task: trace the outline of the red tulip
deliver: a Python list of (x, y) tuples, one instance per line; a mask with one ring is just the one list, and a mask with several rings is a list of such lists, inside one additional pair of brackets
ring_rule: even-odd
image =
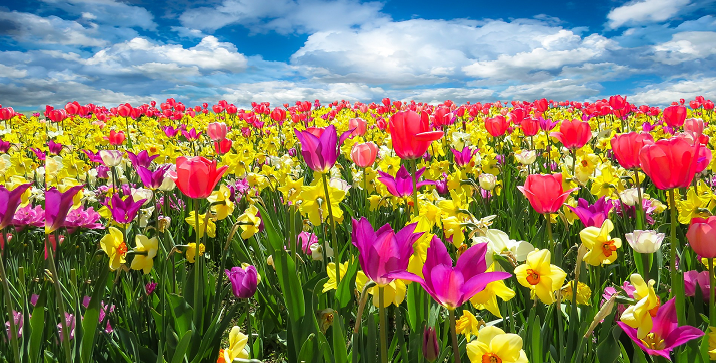
[(584, 146), (588, 142), (591, 137), (591, 128), (587, 122), (576, 120), (565, 120), (560, 123), (560, 131), (550, 133), (550, 136), (557, 138), (567, 149), (578, 149)]
[(286, 116), (286, 111), (283, 109), (277, 107), (270, 113), (270, 117), (275, 121), (280, 122), (285, 120)]
[(429, 115), (424, 111), (419, 114), (414, 111), (401, 111), (391, 116), (389, 123), (390, 131), (393, 147), (397, 155), (403, 159), (416, 159), (423, 156), (432, 142), (443, 137), (443, 131), (430, 131)]
[(700, 144), (687, 140), (685, 137), (674, 137), (669, 139), (663, 139), (649, 145), (645, 145), (641, 150), (639, 154), (641, 165), (644, 171), (652, 180), (657, 188), (663, 190), (688, 187), (691, 183), (697, 170)]
[(105, 139), (109, 141), (110, 145), (117, 146), (122, 144), (126, 138), (123, 131), (115, 132), (117, 131), (111, 130), (109, 136), (105, 137)]
[(713, 110), (714, 108), (714, 102), (710, 100), (707, 100), (703, 102), (703, 106), (704, 110)]
[(536, 135), (539, 131), (540, 129), (540, 125), (538, 120), (532, 118), (529, 118), (525, 119), (521, 122), (520, 127), (525, 136), (532, 136)]
[(194, 199), (204, 199), (211, 195), (212, 192), (228, 167), (224, 166), (218, 169), (216, 161), (211, 161), (203, 157), (199, 156), (188, 158), (183, 156), (176, 159), (176, 176), (173, 177), (178, 188), (187, 196)]
[(353, 130), (353, 131), (351, 135), (354, 136), (362, 136), (366, 133), (367, 125), (367, 121), (364, 120), (360, 118), (353, 118), (349, 120), (348, 130)]
[(682, 106), (669, 106), (663, 110), (663, 117), (668, 126), (673, 127), (679, 127), (683, 125), (685, 121), (687, 115), (687, 111), (686, 107)]
[(485, 119), (485, 127), (488, 132), (494, 137), (499, 137), (504, 135), (509, 125), (504, 116), (500, 115), (494, 117)]
[(375, 143), (371, 142), (365, 143), (358, 143), (353, 145), (350, 156), (351, 158), (358, 167), (364, 168), (372, 165), (377, 157), (378, 147)]
[(617, 95), (615, 96), (611, 96), (609, 99), (609, 105), (615, 110), (619, 110), (624, 108), (626, 103), (626, 97), (622, 97), (621, 95)]
[(571, 189), (563, 192), (562, 179), (562, 174), (531, 174), (526, 179), (524, 186), (517, 187), (526, 197), (536, 212), (543, 214), (548, 213), (556, 213), (561, 207), (572, 191), (577, 190), (577, 188)]
[(706, 258), (716, 258), (716, 231), (716, 216), (712, 216), (707, 218), (694, 218), (691, 220), (691, 224), (686, 234), (686, 236), (692, 249), (700, 256)]
[(215, 141), (214, 144), (216, 153), (222, 155), (228, 153), (231, 149), (232, 144), (232, 140), (225, 138), (220, 141)]
[(646, 133), (641, 133), (632, 132), (625, 134), (616, 135), (611, 140), (612, 150), (619, 164), (626, 169), (631, 169), (640, 167), (639, 153), (643, 146), (646, 145), (653, 144), (654, 141), (651, 135)]

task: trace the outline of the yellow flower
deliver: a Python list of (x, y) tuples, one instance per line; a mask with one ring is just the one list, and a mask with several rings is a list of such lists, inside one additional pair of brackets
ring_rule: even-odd
[[(304, 186), (300, 194), (301, 203), (300, 208), (301, 212), (308, 217), (312, 224), (319, 225), (329, 217), (328, 205), (324, 187), (323, 178), (317, 176), (312, 186)], [(340, 206), (340, 202), (345, 198), (347, 192), (329, 185), (328, 188), (330, 196), (331, 209), (335, 222), (340, 223), (343, 219), (343, 212)]]
[(122, 264), (126, 263), (126, 254), (128, 250), (127, 246), (124, 241), (124, 235), (120, 230), (114, 227), (109, 227), (109, 234), (105, 235), (100, 241), (100, 247), (109, 257), (109, 266), (112, 271), (117, 270)]
[[(336, 290), (337, 288), (336, 276), (335, 275), (336, 267), (334, 262), (332, 262), (327, 265), (327, 272), (329, 279), (323, 286), (323, 292), (327, 292), (331, 290)], [(341, 281), (348, 269), (348, 262), (340, 263), (340, 275)]]
[(472, 335), (478, 336), (479, 332), (478, 331), (480, 326), (484, 324), (484, 322), (478, 321), (476, 317), (472, 313), (467, 310), (463, 310), (463, 315), (456, 322), (455, 330), (457, 334), (464, 334), (468, 342), (470, 341)]
[(135, 238), (136, 247), (133, 249), (141, 254), (135, 254), (131, 264), (131, 269), (136, 270), (143, 270), (144, 274), (148, 274), (151, 270), (153, 266), (153, 258), (156, 256), (158, 248), (158, 239), (154, 237), (150, 239), (146, 236), (137, 234)]
[(515, 292), (506, 285), (503, 280), (500, 280), (489, 283), (485, 288), (485, 289), (479, 292), (470, 299), (470, 301), (477, 310), (487, 310), (496, 316), (502, 318), (497, 301), (497, 297), (500, 297), (503, 301), (507, 301), (515, 296)]
[(613, 169), (611, 165), (607, 163), (599, 170), (601, 171), (600, 175), (594, 178), (592, 186), (590, 192), (598, 198), (604, 196), (610, 197), (614, 192), (618, 192), (621, 180), (614, 174)]
[(446, 237), (448, 238), (452, 237), (452, 244), (457, 248), (463, 244), (465, 237), (461, 223), (456, 216), (452, 216), (443, 219), (443, 229)]
[(550, 264), (551, 255), (549, 250), (543, 250), (536, 250), (529, 253), (525, 263), (516, 267), (514, 272), (520, 284), (533, 290), (543, 303), (550, 304), (555, 301), (554, 292), (562, 287), (567, 274), (559, 267)]
[(616, 260), (617, 256), (616, 250), (621, 247), (621, 240), (618, 238), (611, 238), (609, 234), (613, 229), (613, 223), (607, 218), (601, 228), (593, 227), (587, 227), (580, 232), (580, 237), (582, 242), (589, 251), (584, 255), (584, 261), (593, 266), (598, 266), (604, 264), (611, 264)]
[(488, 326), (481, 329), (477, 335), (477, 339), (469, 343), (466, 348), (469, 359), (473, 363), (493, 362), (510, 363), (529, 363), (525, 353), (522, 349), (523, 343), (522, 338), (516, 334), (508, 334), (496, 327), (492, 326)]
[(298, 203), (298, 198), (301, 192), (303, 185), (304, 179), (303, 177), (295, 180), (288, 176), (285, 181), (285, 185), (281, 186), (277, 188), (283, 195), (286, 200), (294, 204)]
[(231, 193), (229, 189), (226, 185), (222, 185), (219, 190), (213, 192), (207, 199), (211, 203), (220, 203), (211, 206), (211, 210), (215, 215), (215, 220), (223, 220), (234, 211), (234, 203), (229, 200)]
[[(407, 290), (406, 284), (401, 280), (394, 280), (384, 287), (384, 307), (387, 307), (393, 304), (397, 307), (404, 301)], [(363, 292), (363, 287), (367, 284), (369, 280), (363, 271), (358, 271), (356, 278), (356, 288), (359, 292)], [(377, 285), (373, 287), (369, 288), (367, 292), (373, 296), (372, 301), (373, 305), (377, 308), (379, 307), (379, 289)], [(334, 270), (334, 276), (335, 274), (335, 268)]]
[(223, 357), (226, 362), (233, 362), (236, 358), (244, 359), (248, 359), (249, 355), (245, 348), (247, 344), (248, 340), (248, 336), (244, 335), (240, 330), (239, 326), (234, 326), (231, 330), (229, 334), (229, 347), (226, 349), (224, 351)]
[(621, 317), (621, 321), (633, 328), (637, 329), (637, 335), (639, 339), (644, 339), (648, 333), (652, 330), (653, 324), (651, 310), (659, 307), (659, 301), (655, 293), (654, 288), (655, 280), (649, 280), (648, 285), (640, 274), (632, 274), (630, 278), (631, 283), (635, 288), (634, 297), (638, 302), (634, 305), (630, 305), (624, 312)]
[[(196, 252), (197, 248), (196, 247), (196, 243), (189, 243), (186, 251), (186, 255), (187, 261), (191, 263), (195, 263)], [(199, 245), (199, 256), (203, 255), (205, 251), (205, 247), (203, 243)]]
[[(210, 217), (207, 221), (206, 214), (199, 214), (199, 226), (198, 237), (202, 238), (206, 230), (207, 235), (212, 238), (216, 237), (216, 225)], [(195, 212), (192, 210), (189, 214), (189, 217), (185, 218), (185, 221), (190, 225), (192, 229), (196, 228)]]
[(716, 204), (713, 193), (711, 193), (709, 187), (699, 188), (698, 195), (694, 188), (688, 188), (687, 197), (685, 200), (677, 200), (678, 220), (680, 224), (689, 224), (692, 218), (706, 218), (710, 215), (710, 211)]
[(709, 359), (712, 360), (716, 360), (716, 327), (709, 327), (708, 340), (708, 349)]
[(241, 235), (242, 239), (247, 239), (251, 237), (259, 231), (259, 227), (261, 222), (260, 218), (255, 215), (258, 214), (258, 209), (252, 204), (242, 215), (238, 217), (237, 221), (243, 223), (239, 225), (241, 226), (242, 231)]
[[(576, 303), (579, 305), (590, 305), (590, 299), (592, 292), (590, 288), (587, 284), (581, 282), (577, 282), (577, 290)], [(574, 281), (571, 281), (561, 288), (561, 292), (563, 296), (562, 301), (573, 301), (573, 287)]]

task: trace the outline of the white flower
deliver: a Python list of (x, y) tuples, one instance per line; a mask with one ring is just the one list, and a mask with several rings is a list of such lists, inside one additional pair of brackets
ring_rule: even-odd
[(536, 151), (532, 150), (524, 150), (519, 153), (515, 154), (515, 158), (522, 164), (525, 165), (529, 165), (535, 162), (536, 158)]
[(630, 246), (637, 252), (646, 254), (655, 252), (660, 249), (662, 242), (665, 237), (665, 233), (658, 233), (653, 230), (634, 230), (634, 232), (625, 234), (625, 237)]
[(347, 192), (351, 187), (346, 181), (340, 178), (331, 178), (329, 182), (329, 186), (338, 189), (342, 190)]
[(473, 243), (488, 243), (485, 259), (488, 267), (493, 264), (493, 256), (496, 254), (510, 254), (519, 262), (526, 260), (528, 254), (536, 249), (530, 242), (511, 240), (505, 232), (495, 229), (488, 229), (484, 237), (473, 237)]
[(452, 133), (452, 135), (451, 146), (456, 149), (458, 150), (462, 150), (465, 146), (470, 146), (471, 144), (471, 135), (472, 134), (463, 132), (456, 131)]
[(136, 201), (144, 199), (146, 201), (143, 203), (143, 207), (144, 206), (148, 205), (151, 201), (153, 197), (153, 193), (152, 191), (148, 189), (140, 188), (136, 189), (132, 188), (131, 190), (131, 194), (134, 200)]
[(99, 155), (106, 167), (114, 167), (119, 165), (122, 161), (124, 153), (118, 150), (100, 150)]
[(481, 188), (488, 191), (492, 191), (495, 187), (497, 182), (497, 178), (494, 174), (484, 173), (479, 176), (479, 184)]
[(140, 228), (144, 228), (148, 225), (149, 221), (153, 214), (155, 207), (153, 206), (148, 208), (140, 209), (139, 214), (139, 224)]
[[(624, 190), (620, 195), (620, 198), (622, 203), (628, 206), (633, 206), (637, 204), (638, 202), (638, 192), (637, 188), (632, 188)], [(642, 190), (642, 197), (643, 195), (643, 188)]]
[[(324, 247), (322, 244), (318, 243), (313, 243), (310, 247), (312, 259), (318, 261), (323, 260), (323, 253)], [(326, 246), (327, 250), (327, 257), (331, 258), (334, 256), (334, 252), (332, 248), (330, 246)]]

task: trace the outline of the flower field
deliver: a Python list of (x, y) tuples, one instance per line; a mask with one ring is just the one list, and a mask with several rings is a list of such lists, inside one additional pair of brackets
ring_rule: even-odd
[(0, 302), (1, 310), (0, 362), (490, 362), (705, 362), (716, 358), (716, 315), (714, 262), (716, 247), (714, 133), (714, 103), (701, 97), (677, 101), (665, 108), (630, 104), (624, 96), (593, 102), (523, 101), (434, 105), (385, 99), (376, 103), (300, 101), (292, 105), (254, 104), (247, 110), (226, 102), (189, 106), (173, 99), (137, 107), (127, 104), (109, 108), (75, 102), (28, 116), (0, 105)]

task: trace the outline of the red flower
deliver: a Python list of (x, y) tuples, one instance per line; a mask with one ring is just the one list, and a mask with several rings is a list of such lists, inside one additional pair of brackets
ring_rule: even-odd
[(539, 132), (540, 128), (539, 121), (535, 119), (531, 118), (528, 118), (521, 121), (520, 127), (525, 136), (533, 136), (537, 134)]
[(419, 113), (412, 111), (402, 111), (391, 116), (389, 124), (391, 137), (394, 150), (399, 157), (403, 159), (416, 159), (423, 156), (432, 142), (443, 137), (443, 131), (430, 131), (430, 123), (428, 114), (424, 112)]
[(571, 189), (563, 192), (562, 179), (562, 174), (532, 174), (527, 177), (524, 186), (517, 187), (526, 197), (536, 212), (543, 214), (550, 213), (556, 213), (564, 203), (571, 192), (578, 188)]
[(686, 236), (692, 249), (700, 256), (706, 258), (716, 258), (716, 243), (712, 243), (716, 240), (716, 216), (712, 216), (708, 218), (695, 218), (691, 220), (691, 224), (686, 234)]
[(207, 133), (211, 140), (216, 141), (220, 141), (225, 139), (228, 131), (227, 125), (222, 122), (213, 122), (208, 124)]
[(204, 199), (211, 195), (212, 192), (228, 167), (224, 166), (218, 169), (216, 161), (212, 161), (200, 156), (189, 158), (183, 156), (176, 159), (176, 175), (174, 179), (177, 187), (187, 196), (194, 199)]
[(591, 137), (591, 128), (587, 122), (576, 120), (565, 120), (560, 123), (560, 131), (550, 133), (550, 136), (558, 139), (567, 149), (578, 149), (584, 146), (588, 142)]
[(109, 136), (105, 137), (105, 139), (109, 141), (110, 145), (117, 146), (122, 144), (126, 138), (124, 132), (122, 131), (117, 132), (113, 130), (111, 130)]
[(222, 155), (227, 153), (231, 150), (232, 144), (232, 140), (224, 138), (223, 140), (219, 141), (215, 141), (214, 144), (216, 153)]
[(651, 134), (631, 132), (630, 133), (618, 135), (611, 139), (611, 144), (613, 152), (619, 164), (626, 169), (630, 169), (640, 167), (639, 153), (643, 146), (655, 143)]
[(350, 156), (351, 158), (358, 167), (364, 168), (372, 165), (376, 158), (378, 150), (378, 146), (372, 142), (365, 143), (358, 143), (353, 145)]
[(663, 117), (668, 126), (673, 127), (679, 127), (683, 125), (685, 121), (687, 115), (687, 111), (686, 107), (682, 106), (669, 106), (663, 110)]
[(503, 115), (498, 115), (492, 118), (487, 118), (485, 121), (485, 127), (488, 132), (494, 137), (503, 136), (507, 130), (509, 124)]
[(641, 165), (644, 171), (652, 180), (657, 188), (663, 190), (678, 188), (688, 187), (697, 171), (700, 144), (689, 141), (683, 137), (674, 137), (669, 139), (663, 139), (649, 145), (645, 145), (641, 150), (639, 154)]

